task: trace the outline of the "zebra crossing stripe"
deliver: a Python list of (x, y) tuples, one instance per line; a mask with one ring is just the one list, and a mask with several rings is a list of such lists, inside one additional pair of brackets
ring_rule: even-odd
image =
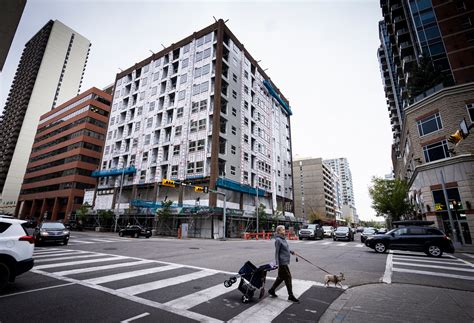
[(465, 253), (462, 254), (468, 257), (473, 258), (474, 258), (474, 255), (469, 254)]
[(332, 242), (324, 242), (320, 244), (324, 245), (328, 245), (334, 243)]
[(187, 295), (177, 299), (172, 300), (164, 304), (165, 305), (175, 308), (180, 309), (186, 310), (205, 302), (207, 302), (212, 299), (229, 292), (237, 288), (237, 284), (234, 284), (232, 287), (226, 288), (222, 283), (220, 284), (204, 290), (199, 291), (195, 293)]
[(141, 276), (154, 273), (166, 271), (174, 269), (180, 268), (180, 266), (170, 265), (165, 266), (156, 267), (140, 270), (122, 273), (111, 275), (85, 280), (83, 281), (91, 284), (102, 284), (114, 281), (126, 279), (134, 277)]
[(53, 250), (44, 251), (38, 252), (34, 252), (33, 256), (40, 255), (49, 255), (61, 253), (65, 254), (66, 253), (73, 253), (77, 251), (65, 249), (55, 249)]
[(438, 260), (420, 259), (412, 257), (406, 257), (394, 256), (393, 258), (394, 260), (405, 261), (412, 261), (428, 263), (450, 264), (457, 265), (465, 265), (462, 262), (453, 260), (442, 260), (444, 261)]
[(308, 244), (314, 244), (319, 242), (316, 241), (312, 241), (310, 242), (306, 243)]
[(170, 286), (175, 285), (197, 279), (212, 275), (217, 273), (217, 271), (211, 270), (204, 270), (192, 273), (175, 277), (137, 285), (123, 288), (117, 290), (118, 292), (123, 293), (129, 295), (135, 295), (147, 292), (153, 290), (155, 290)]
[(145, 264), (154, 263), (154, 261), (150, 260), (140, 260), (142, 261), (130, 262), (122, 263), (107, 265), (92, 267), (83, 268), (77, 269), (54, 272), (53, 274), (60, 276), (64, 276), (78, 274), (91, 272), (105, 270), (125, 267), (136, 266)]
[(38, 266), (35, 266), (34, 269), (39, 270), (47, 269), (50, 268), (61, 267), (79, 265), (93, 263), (110, 261), (127, 259), (126, 258), (128, 257), (120, 256), (114, 256), (110, 257), (99, 259), (76, 261), (60, 263), (50, 264)]
[(51, 258), (35, 260), (35, 263), (40, 263), (53, 261), (57, 261), (75, 259), (88, 258), (101, 256), (102, 255), (93, 254), (89, 254), (83, 255), (85, 254), (79, 254), (81, 255), (76, 255), (68, 257)]
[(435, 276), (453, 278), (468, 280), (473, 280), (474, 282), (474, 276), (469, 276), (459, 275), (444, 273), (436, 272), (424, 271), (407, 269), (397, 268), (393, 268), (393, 271), (396, 272), (409, 273), (425, 275)]
[(337, 246), (344, 246), (348, 244), (346, 243), (339, 243), (341, 244), (337, 244)]
[(429, 268), (442, 269), (456, 271), (463, 271), (467, 272), (474, 273), (474, 270), (470, 268), (465, 268), (453, 267), (443, 266), (424, 264), (419, 264), (403, 262), (395, 262), (394, 260), (393, 264), (395, 265), (395, 264), (399, 265), (408, 266), (418, 267)]
[[(288, 295), (285, 286), (278, 291), (278, 295), (282, 297), (274, 298), (266, 297), (248, 309), (242, 312), (229, 321), (227, 322), (270, 322), (269, 318), (275, 318), (294, 303), (287, 300)], [(313, 285), (307, 282), (294, 280), (293, 283), (293, 290), (297, 298), (309, 289)]]
[(364, 247), (365, 245), (361, 243), (356, 245), (354, 246), (356, 247)]
[(79, 251), (77, 252), (58, 252), (46, 254), (40, 254), (38, 255), (34, 254), (33, 257), (35, 260), (38, 259), (51, 257), (62, 256), (68, 256), (74, 254), (78, 254), (89, 253), (85, 251)]
[(74, 244), (78, 244), (76, 243), (83, 244), (92, 244), (95, 242), (83, 240), (72, 239), (74, 240), (70, 241)]

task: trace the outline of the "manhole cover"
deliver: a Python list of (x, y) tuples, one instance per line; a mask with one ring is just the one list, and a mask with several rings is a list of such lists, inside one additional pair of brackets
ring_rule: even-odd
[(103, 250), (117, 250), (117, 248), (103, 248)]
[(195, 247), (191, 247), (189, 249), (198, 250), (201, 248)]

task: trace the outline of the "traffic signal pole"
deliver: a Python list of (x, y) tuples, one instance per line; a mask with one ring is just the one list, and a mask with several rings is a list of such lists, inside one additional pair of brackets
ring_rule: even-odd
[(453, 219), (450, 207), (449, 206), (449, 201), (446, 188), (445, 185), (445, 180), (443, 171), (441, 170), (440, 172), (442, 188), (445, 200), (445, 204), (447, 209), (451, 228), (453, 236), (453, 240), (455, 244), (455, 245), (460, 246), (460, 243), (457, 236), (456, 229)]

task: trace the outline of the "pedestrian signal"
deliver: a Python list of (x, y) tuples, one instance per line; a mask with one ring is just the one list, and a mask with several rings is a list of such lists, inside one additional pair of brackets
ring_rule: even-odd
[(204, 192), (204, 187), (200, 186), (195, 186), (194, 188), (195, 192)]
[(208, 186), (204, 186), (204, 193), (208, 193), (209, 191), (209, 187)]
[(175, 182), (174, 180), (164, 179), (163, 179), (161, 183), (164, 186), (175, 187)]

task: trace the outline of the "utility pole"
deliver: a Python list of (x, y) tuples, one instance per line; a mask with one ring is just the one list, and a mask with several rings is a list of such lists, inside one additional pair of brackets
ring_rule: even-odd
[(453, 240), (458, 246), (460, 243), (457, 236), (456, 229), (455, 225), (454, 224), (452, 215), (451, 210), (449, 205), (449, 201), (446, 188), (445, 185), (445, 180), (443, 171), (442, 170), (440, 171), (442, 188), (444, 195), (445, 203), (448, 213), (451, 228), (453, 236)]

